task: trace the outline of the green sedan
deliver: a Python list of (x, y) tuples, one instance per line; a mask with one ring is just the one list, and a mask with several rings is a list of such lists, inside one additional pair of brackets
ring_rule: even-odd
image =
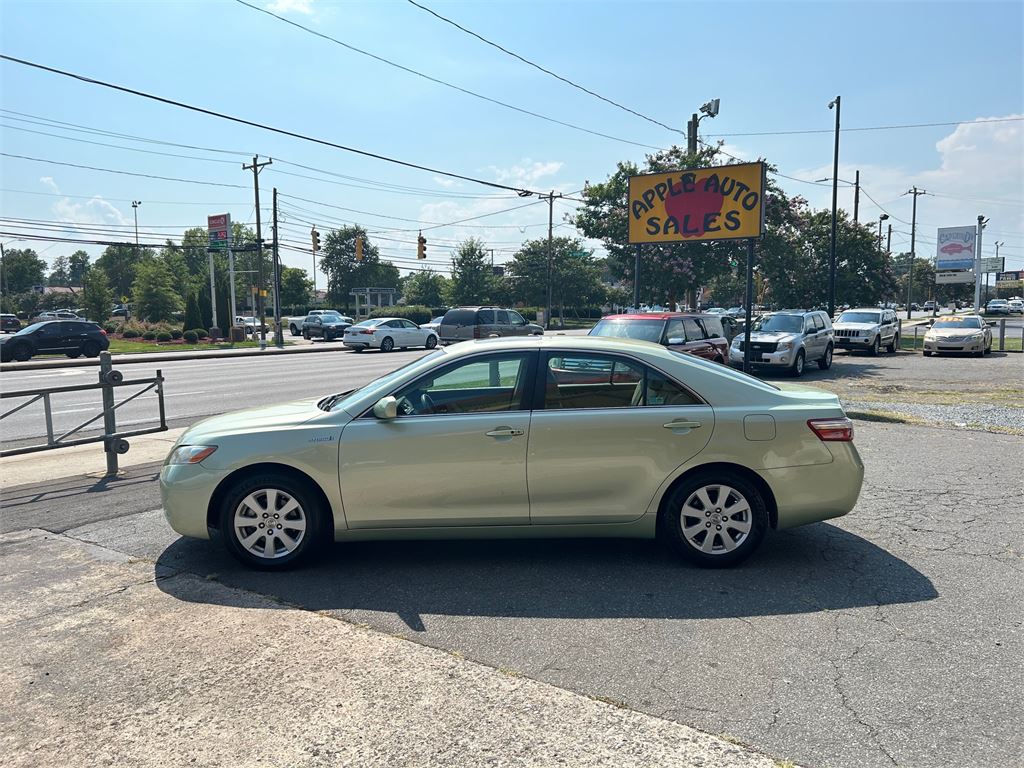
[(481, 340), (439, 349), (359, 389), (291, 404), (264, 407), (213, 417), (189, 428), (173, 447), (160, 474), (166, 519), (178, 534), (199, 538), (219, 537), (233, 556), (253, 568), (282, 569), (306, 560), (326, 542), (360, 540), (543, 537), (660, 537), (689, 562), (711, 567), (737, 564), (754, 552), (769, 528), (782, 529), (845, 515), (855, 506), (863, 481), (863, 464), (853, 444), (853, 428), (835, 395), (806, 386), (769, 384), (728, 368), (646, 342), (613, 338), (556, 336)]

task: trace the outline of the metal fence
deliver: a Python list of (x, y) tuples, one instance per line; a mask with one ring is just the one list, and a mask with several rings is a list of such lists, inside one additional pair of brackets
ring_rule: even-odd
[[(121, 372), (112, 369), (110, 353), (103, 351), (100, 355), (99, 383), (7, 392), (0, 393), (0, 399), (25, 399), (23, 403), (0, 415), (0, 421), (38, 402), (42, 402), (42, 415), (45, 422), (46, 442), (22, 447), (0, 450), (0, 457), (12, 456), (103, 441), (106, 455), (106, 472), (108, 476), (116, 475), (118, 468), (118, 456), (129, 451), (129, 437), (164, 431), (168, 429), (166, 423), (162, 371), (157, 369), (155, 377), (125, 380)], [(56, 394), (100, 390), (102, 402), (98, 413), (80, 424), (58, 435), (53, 426), (52, 398)], [(116, 425), (116, 410), (153, 389), (157, 395), (159, 426), (118, 432)], [(86, 437), (72, 437), (102, 418), (103, 434)], [(115, 390), (135, 386), (143, 387), (119, 402), (115, 402)]]

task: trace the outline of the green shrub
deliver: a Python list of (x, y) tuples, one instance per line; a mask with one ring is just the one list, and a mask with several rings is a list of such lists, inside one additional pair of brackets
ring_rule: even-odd
[(427, 323), (432, 319), (431, 308), (421, 305), (413, 305), (403, 306), (398, 305), (394, 306), (377, 308), (371, 311), (370, 318), (389, 317), (394, 317), (407, 319), (417, 324)]
[(168, 332), (160, 332), (156, 334), (156, 341), (161, 342), (168, 342), (172, 340), (172, 335)]
[(142, 338), (147, 341), (151, 341), (155, 340), (157, 335), (155, 331), (147, 330), (142, 334)]
[(113, 334), (118, 332), (118, 325), (113, 323), (105, 323), (102, 327), (105, 332), (109, 335)]
[(206, 339), (209, 335), (207, 330), (199, 328), (193, 330), (196, 335), (198, 339)]
[(195, 344), (198, 340), (198, 336), (196, 330), (189, 330), (183, 332), (182, 336), (187, 343), (191, 344)]
[(183, 331), (179, 329), (175, 328), (170, 331), (171, 338), (174, 340), (180, 340), (183, 336)]
[(126, 339), (131, 339), (140, 337), (140, 331), (131, 327), (127, 327), (122, 332), (122, 337)]

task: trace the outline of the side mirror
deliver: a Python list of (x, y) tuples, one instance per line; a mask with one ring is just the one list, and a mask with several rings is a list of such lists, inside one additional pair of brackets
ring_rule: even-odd
[(987, 325), (991, 327), (995, 327), (996, 326), (996, 322), (994, 321), (989, 321), (988, 320)]
[(668, 338), (667, 344), (671, 346), (677, 345), (681, 345), (685, 344), (685, 339), (676, 337)]
[(391, 420), (397, 418), (398, 413), (397, 408), (397, 400), (392, 396), (385, 396), (376, 403), (373, 408), (374, 416), (379, 419), (386, 420)]

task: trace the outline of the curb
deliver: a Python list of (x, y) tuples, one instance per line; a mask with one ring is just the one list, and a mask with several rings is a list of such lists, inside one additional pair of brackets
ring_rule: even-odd
[[(349, 351), (347, 347), (303, 346), (304, 347), (278, 349), (269, 347), (263, 350), (253, 349), (159, 353), (123, 353), (112, 355), (112, 365), (163, 362), (170, 362), (182, 360), (210, 359), (298, 354), (305, 354)], [(0, 372), (98, 366), (100, 361), (97, 357), (84, 360), (50, 360), (20, 364), (5, 363), (0, 365)]]

